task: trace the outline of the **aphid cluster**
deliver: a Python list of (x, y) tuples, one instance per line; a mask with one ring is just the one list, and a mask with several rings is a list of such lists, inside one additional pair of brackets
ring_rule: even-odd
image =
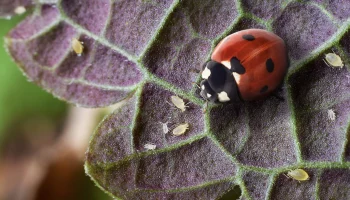
[[(184, 100), (177, 96), (171, 96), (170, 100), (176, 108), (180, 109), (182, 113), (183, 112), (187, 110), (185, 109), (189, 107), (185, 104)], [(175, 136), (179, 136), (184, 134), (189, 128), (189, 124), (188, 123), (184, 123), (179, 125), (172, 130), (172, 134)], [(167, 127), (168, 122), (164, 123), (160, 122), (162, 126), (162, 130), (164, 134), (167, 134), (169, 131), (168, 125)]]

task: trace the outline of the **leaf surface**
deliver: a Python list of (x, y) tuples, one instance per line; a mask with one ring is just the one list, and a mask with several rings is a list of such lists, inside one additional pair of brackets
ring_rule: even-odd
[[(86, 171), (101, 188), (114, 197), (125, 199), (217, 199), (238, 185), (242, 191), (242, 199), (350, 199), (349, 187), (350, 173), (350, 113), (350, 64), (349, 53), (350, 3), (324, 0), (317, 0), (304, 2), (275, 0), (263, 1), (204, 0), (200, 1), (170, 1), (152, 0), (134, 1), (61, 0), (54, 6), (46, 3), (38, 4), (33, 14), (11, 31), (6, 39), (8, 51), (30, 79), (56, 96), (76, 105), (90, 107), (101, 107), (113, 104), (129, 96), (125, 105), (105, 118), (96, 129), (87, 152)], [(252, 102), (245, 102), (240, 105), (210, 105), (203, 114), (204, 102), (199, 96), (199, 89), (192, 83), (200, 80), (198, 71), (221, 39), (231, 33), (248, 28), (262, 28), (275, 33), (284, 39), (288, 47), (291, 64), (281, 89), (274, 94), (285, 100), (271, 96), (263, 100)], [(345, 68), (331, 68), (324, 63), (324, 54), (333, 51), (340, 55), (345, 64)], [(299, 182), (284, 176), (289, 170), (303, 168), (309, 175), (311, 180)], [(172, 94), (183, 98), (188, 107), (183, 113), (169, 102)], [(84, 53), (78, 57), (70, 48), (73, 37), (83, 41)], [(185, 134), (177, 137), (170, 134), (173, 129), (183, 123), (189, 123), (189, 128)], [(145, 149), (146, 144), (157, 145), (155, 150)], [(332, 110), (335, 114), (335, 120), (330, 119), (328, 114)], [(162, 131), (165, 124), (169, 127), (169, 133)]]

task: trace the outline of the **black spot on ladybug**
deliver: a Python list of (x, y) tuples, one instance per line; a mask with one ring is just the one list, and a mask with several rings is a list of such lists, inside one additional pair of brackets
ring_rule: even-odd
[(261, 88), (260, 93), (262, 93), (267, 92), (268, 88), (268, 86), (266, 84), (265, 86)]
[(270, 58), (268, 59), (267, 59), (266, 63), (266, 67), (267, 71), (271, 73), (272, 71), (273, 73), (274, 68), (274, 64), (271, 58)]
[(235, 72), (239, 74), (243, 74), (245, 73), (245, 69), (243, 65), (242, 66), (240, 62), (236, 57), (232, 57), (230, 61), (231, 67), (230, 71), (233, 72)]
[(242, 36), (243, 38), (244, 39), (248, 41), (252, 41), (256, 39), (255, 38), (254, 36), (249, 34), (246, 34)]

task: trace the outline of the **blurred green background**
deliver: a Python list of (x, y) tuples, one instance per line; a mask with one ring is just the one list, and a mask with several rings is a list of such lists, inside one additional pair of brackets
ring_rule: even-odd
[[(39, 151), (42, 146), (46, 147), (54, 144), (63, 128), (69, 108), (67, 104), (55, 98), (50, 94), (45, 91), (34, 84), (29, 82), (9, 56), (4, 47), (4, 36), (17, 24), (26, 16), (16, 16), (11, 19), (0, 19), (0, 122), (0, 177), (6, 175), (6, 180), (0, 181), (0, 200), (15, 199), (16, 188), (11, 188), (10, 182), (23, 184), (22, 177), (16, 176), (18, 167), (18, 174), (23, 172), (30, 160), (36, 157), (35, 153)], [(74, 192), (69, 194), (71, 195), (58, 197), (56, 193), (46, 194), (56, 190), (57, 188), (47, 188), (51, 186), (46, 182), (54, 182), (50, 176), (61, 168), (56, 166), (55, 162), (47, 164), (44, 180), (35, 189), (36, 197), (26, 197), (26, 199), (46, 199), (51, 196), (56, 196), (52, 199), (99, 199), (103, 200), (112, 199), (94, 185), (94, 183), (85, 175), (82, 161), (79, 161), (78, 170), (72, 178), (77, 187), (73, 189), (69, 188), (67, 189)], [(64, 191), (68, 184), (54, 185), (59, 188), (57, 189)]]
[(44, 91), (40, 88), (32, 83), (28, 82), (19, 69), (9, 56), (4, 47), (4, 36), (18, 23), (25, 17), (16, 16), (10, 20), (0, 19), (0, 61), (0, 145), (3, 144), (5, 137), (10, 137), (12, 136), (7, 134), (14, 124), (28, 120), (35, 116), (36, 117), (45, 117), (53, 120), (57, 120), (61, 118), (65, 115), (67, 107), (65, 103), (53, 98), (52, 95)]

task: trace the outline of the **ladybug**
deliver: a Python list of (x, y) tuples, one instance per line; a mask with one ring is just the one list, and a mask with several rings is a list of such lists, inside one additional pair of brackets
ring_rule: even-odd
[(203, 98), (213, 102), (232, 102), (249, 101), (261, 99), (272, 93), (281, 83), (286, 73), (289, 63), (286, 47), (283, 40), (273, 33), (260, 29), (248, 29), (237, 32), (226, 37), (216, 46), (211, 56), (211, 60), (204, 65), (202, 70), (201, 75), (204, 80), (200, 83), (201, 90), (200, 94)]

